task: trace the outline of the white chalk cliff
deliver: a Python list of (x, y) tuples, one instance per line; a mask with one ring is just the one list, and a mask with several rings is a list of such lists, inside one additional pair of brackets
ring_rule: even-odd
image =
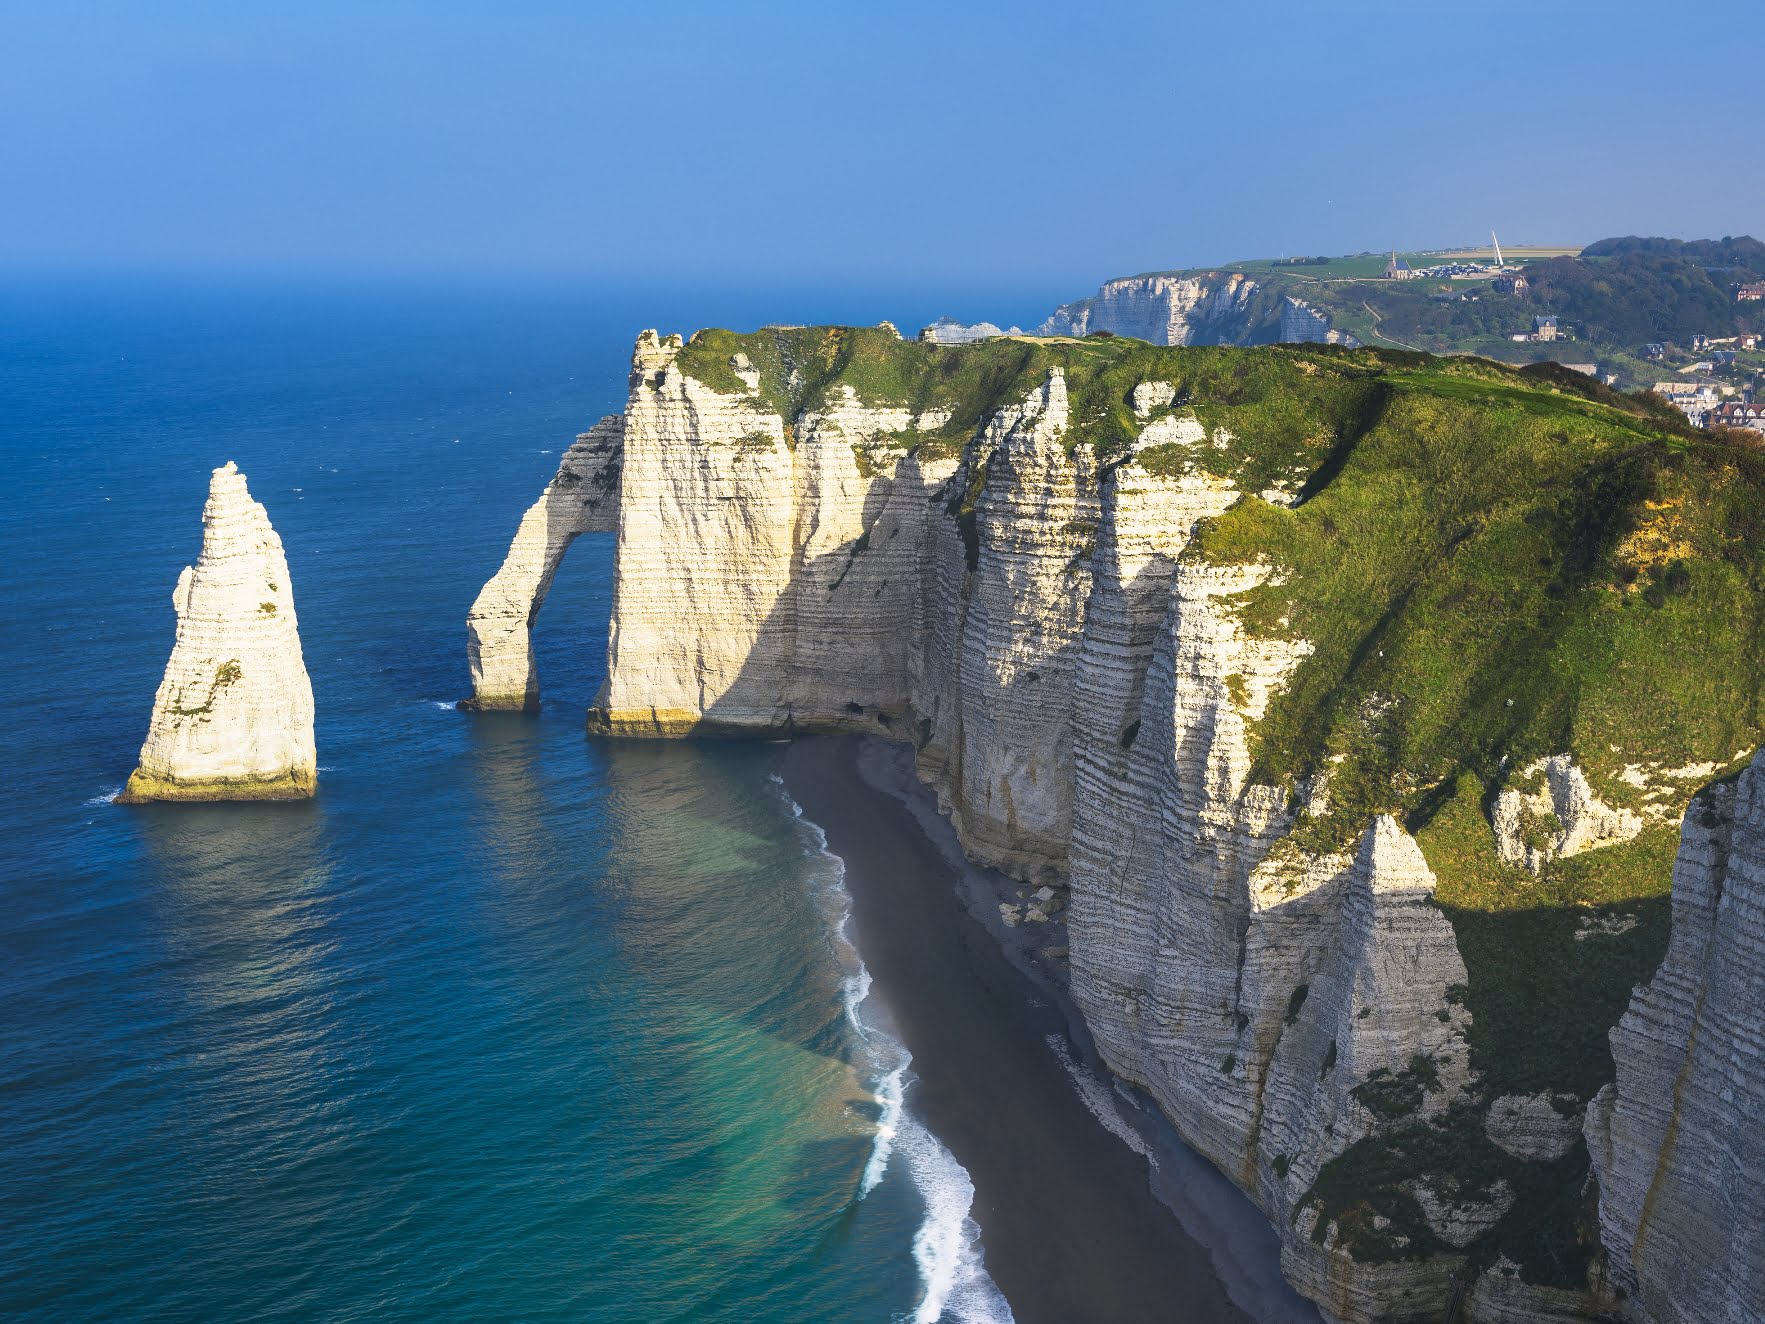
[(119, 797), (120, 802), (300, 799), (313, 796), (316, 785), (313, 694), (303, 660), (285, 551), (262, 505), (250, 497), (245, 478), (231, 462), (213, 471), (203, 517), (204, 535), (199, 560), (182, 571), (172, 598), (178, 619), (175, 643), (156, 697), (139, 764)]
[[(1061, 368), (997, 401), (947, 445), (951, 403), (879, 404), (841, 380), (799, 410), (786, 406), (742, 353), (689, 373), (681, 340), (646, 332), (637, 343), (610, 496), (581, 527), (617, 530), (607, 681), (588, 717), (591, 731), (642, 736), (860, 732), (906, 741), (972, 857), (1036, 884), (1067, 888), (1072, 991), (1108, 1066), (1150, 1093), (1183, 1136), (1255, 1199), (1281, 1231), (1285, 1273), (1333, 1317), (1348, 1320), (1440, 1319), (1455, 1298), (1454, 1274), (1476, 1276), (1461, 1319), (1516, 1322), (1589, 1318), (1620, 1305), (1598, 1274), (1545, 1283), (1505, 1257), (1469, 1259), (1521, 1204), (1520, 1186), (1545, 1183), (1577, 1162), (1581, 1100), (1548, 1093), (1491, 1095), (1472, 1065), (1467, 963), (1421, 847), (1392, 816), (1372, 815), (1338, 848), (1306, 850), (1295, 832), (1329, 811), (1327, 777), (1299, 786), (1258, 781), (1250, 734), (1314, 649), (1308, 640), (1250, 629), (1246, 608), (1280, 573), (1258, 557), (1222, 563), (1186, 556), (1196, 525), (1245, 499), (1288, 508), (1299, 498), (1281, 484), (1248, 494), (1198, 460), (1224, 446), (1163, 378), (1123, 383), (1139, 439), (1104, 463), (1071, 436), (1082, 425)], [(1645, 995), (1613, 1038), (1619, 1078), (1590, 1123), (1608, 1255), (1639, 1222), (1631, 1172), (1673, 1163), (1649, 1114), (1674, 1076), (1708, 1082), (1672, 1125), (1746, 1130), (1765, 1096), (1759, 1035), (1740, 1023), (1750, 983), (1730, 998), (1704, 987), (1712, 957), (1682, 944), (1677, 883), (1674, 945), (1687, 992)], [(1566, 754), (1520, 773), (1482, 842), (1523, 864), (1527, 844), (1553, 858), (1622, 842), (1639, 830), (1635, 813), (1602, 804)], [(476, 639), (493, 619), (520, 642), (562, 546), (524, 522), (508, 564), (474, 606)], [(1177, 290), (1149, 278), (1117, 301), (1139, 330), (1179, 344), (1251, 297), (1241, 288)], [(1690, 1021), (1749, 1083), (1744, 1101), (1723, 1100), (1714, 1061), (1654, 1064)], [(1759, 897), (1729, 901), (1731, 958), (1761, 967)], [(1353, 1173), (1399, 1154), (1406, 1165), (1375, 1207), (1346, 1195)], [(1632, 1284), (1659, 1276), (1676, 1243), (1643, 1237)], [(1646, 1053), (1624, 1036), (1646, 1014), (1669, 1018)], [(1763, 1159), (1755, 1145), (1719, 1171), (1757, 1183)], [(528, 663), (500, 691), (529, 703), (536, 690)], [(1477, 1172), (1459, 1173), (1452, 1153), (1477, 1151)], [(1001, 344), (926, 353), (1016, 352)], [(1696, 1317), (1663, 1309), (1648, 1324)]]
[(986, 321), (966, 325), (950, 317), (942, 317), (920, 329), (919, 340), (942, 344), (966, 344), (1008, 335), (1022, 335), (1021, 329), (1015, 326), (1008, 330)]
[(1638, 993), (1611, 1037), (1618, 1074), (1588, 1109), (1586, 1135), (1600, 1189), (1599, 1216), (1613, 1281), (1628, 1296), (1629, 1317), (1645, 1324), (1758, 1321), (1765, 1314), (1765, 1021), (1765, 752), (1735, 781), (1716, 784), (1697, 797), (1687, 811), (1673, 881), (1673, 927), (1668, 953), (1654, 979)]
[[(1492, 827), (1498, 852), (1505, 862), (1523, 865), (1536, 874), (1552, 859), (1571, 856), (1607, 843), (1632, 839), (1645, 826), (1642, 816), (1627, 809), (1605, 806), (1593, 792), (1586, 777), (1570, 756), (1562, 753), (1529, 765), (1515, 779), (1521, 787), (1511, 785), (1500, 792), (1492, 810)], [(1531, 781), (1543, 783), (1530, 794), (1520, 788)]]
[(1171, 275), (1152, 275), (1110, 280), (1102, 285), (1095, 296), (1059, 307), (1038, 329), (1038, 334), (1083, 336), (1095, 331), (1105, 330), (1162, 345), (1231, 343), (1244, 337), (1252, 299), (1259, 287), (1256, 281), (1238, 272), (1212, 279)]
[(1265, 286), (1239, 271), (1183, 275), (1147, 275), (1107, 280), (1093, 296), (1061, 306), (1035, 329), (1037, 334), (1082, 336), (1101, 331), (1145, 340), (1158, 345), (1248, 344), (1272, 342), (1358, 345), (1356, 337), (1332, 327), (1326, 314), (1289, 295), (1274, 303), (1260, 297)]
[(1282, 301), (1277, 340), (1282, 343), (1317, 343), (1340, 344), (1352, 347), (1360, 345), (1359, 340), (1350, 333), (1334, 328), (1326, 315), (1303, 300), (1293, 296), (1285, 296)]

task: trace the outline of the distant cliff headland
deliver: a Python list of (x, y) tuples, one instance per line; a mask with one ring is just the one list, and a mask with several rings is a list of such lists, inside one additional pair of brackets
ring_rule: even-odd
[[(1164, 345), (1245, 345), (1275, 343), (1364, 344), (1445, 354), (1469, 354), (1519, 364), (1548, 360), (1579, 364), (1584, 371), (1634, 390), (1661, 381), (1705, 381), (1765, 393), (1765, 242), (1748, 237), (1688, 241), (1630, 236), (1602, 240), (1579, 249), (1491, 249), (1250, 260), (1205, 268), (1149, 273), (1105, 281), (1094, 295), (1060, 306), (1034, 330), (1043, 335), (1109, 332)], [(965, 326), (946, 320), (925, 329), (927, 337), (954, 344), (1003, 333), (990, 323)]]
[(1208, 284), (1155, 277), (1062, 315), (1061, 335), (953, 345), (904, 341), (885, 328), (815, 328), (638, 339), (626, 408), (582, 436), (532, 510), (469, 620), (475, 699), (481, 707), (531, 707), (540, 692), (528, 632), (571, 539), (594, 529), (618, 538), (607, 678), (590, 729), (623, 737), (858, 731), (908, 743), (973, 859), (1067, 894), (1072, 991), (1106, 1061), (1262, 1207), (1281, 1234), (1287, 1277), (1337, 1319), (1535, 1321), (1619, 1317), (1652, 1322), (1750, 1318), (1765, 1297), (1765, 1037), (1765, 765), (1748, 762), (1765, 734), (1765, 451), (1742, 435), (1696, 432), (1670, 409), (1551, 364), (1527, 368), (1333, 344), (1168, 349), (1125, 337), (1196, 344), (1292, 314), (1290, 298), (1247, 276)]

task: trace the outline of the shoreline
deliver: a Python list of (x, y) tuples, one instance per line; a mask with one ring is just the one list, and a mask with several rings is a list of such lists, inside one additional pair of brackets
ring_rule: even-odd
[(968, 1170), (986, 1267), (1021, 1324), (1089, 1319), (1233, 1324), (1319, 1318), (1279, 1277), (1276, 1236), (1265, 1220), (1226, 1179), (1180, 1145), (1169, 1125), (1118, 1106), (1121, 1090), (1094, 1065), (1095, 1056), (1064, 988), (1064, 961), (1034, 954), (1044, 947), (1064, 947), (1064, 924), (1006, 926), (998, 917), (999, 901), (1016, 899), (1019, 883), (976, 869), (953, 853), (954, 835), (911, 772), (911, 755), (902, 747), (846, 736), (795, 740), (784, 753), (780, 773), (790, 793), (845, 865), (855, 942), (875, 981), (873, 989), (913, 1059), (914, 1080), (905, 1104)]

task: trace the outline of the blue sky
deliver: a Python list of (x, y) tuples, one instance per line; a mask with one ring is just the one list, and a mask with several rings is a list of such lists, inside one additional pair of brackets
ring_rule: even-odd
[(1765, 6), (1429, 0), (1287, 4), (964, 3), (670, 4), (431, 3), (91, 3), (0, 0), (0, 266), (58, 270), (520, 273), (545, 277), (844, 280), (1086, 286), (1109, 275), (1252, 256), (1478, 241), (1494, 224), (1505, 242), (1584, 242), (1610, 233), (1765, 234)]

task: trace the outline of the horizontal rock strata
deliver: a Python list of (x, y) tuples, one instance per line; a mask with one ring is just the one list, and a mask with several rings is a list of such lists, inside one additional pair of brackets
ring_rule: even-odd
[[(958, 348), (803, 329), (682, 341), (646, 333), (637, 341), (623, 428), (608, 678), (588, 718), (593, 732), (648, 736), (864, 732), (906, 741), (972, 857), (1036, 885), (1036, 910), (1068, 919), (1073, 992), (1106, 1063), (1154, 1097), (1183, 1136), (1252, 1196), (1280, 1229), (1288, 1278), (1341, 1320), (1440, 1319), (1456, 1300), (1465, 1320), (1586, 1319), (1615, 1305), (1576, 1212), (1593, 1194), (1579, 1130), (1585, 1093), (1556, 1087), (1555, 1062), (1502, 1080), (1473, 1049), (1488, 1005), (1509, 1016), (1462, 944), (1489, 916), (1454, 914), (1426, 828), (1456, 783), (1407, 785), (1351, 820), (1331, 806), (1357, 790), (1333, 754), (1302, 774), (1274, 775), (1258, 739), (1321, 649), (1280, 609), (1286, 570), (1253, 548), (1215, 556), (1202, 532), (1249, 508), (1276, 535), (1298, 520), (1372, 420), (1407, 405), (1401, 392), (1357, 396), (1339, 412), (1307, 416), (1245, 385), (1250, 366), (1219, 350), (1227, 369), (1199, 405), (1189, 358), (1133, 348), (995, 341)], [(1651, 789), (1600, 782), (1647, 809), (1602, 800), (1573, 752), (1490, 776), (1453, 850), (1476, 852), (1498, 888), (1540, 887), (1560, 861), (1597, 848), (1619, 854), (1662, 827)], [(1215, 333), (1255, 291), (1144, 277), (1111, 296), (1133, 334), (1179, 342)], [(1649, 1060), (1623, 1037), (1606, 1173), (1659, 1141), (1626, 1110), (1624, 1059)], [(1345, 738), (1374, 743), (1404, 717), (1398, 698), (1370, 690), (1342, 709)], [(1569, 947), (1597, 957), (1642, 922), (1608, 907), (1570, 918)], [(1292, 385), (1336, 370), (1346, 349), (1296, 354)], [(1430, 809), (1407, 827), (1384, 806), (1405, 794)], [(1356, 640), (1357, 664), (1375, 668), (1394, 639)], [(1629, 1217), (1620, 1202), (1600, 1211), (1610, 1245)], [(1535, 1256), (1545, 1205), (1561, 1244)], [(1245, 461), (1239, 417), (1266, 448)], [(1064, 331), (1094, 330), (1093, 309), (1074, 312)], [(1112, 360), (1148, 370), (1110, 377)], [(522, 589), (501, 616), (521, 619)], [(1703, 957), (1684, 952), (1688, 981)]]
[(956, 461), (911, 458), (895, 435), (918, 422), (911, 410), (867, 407), (849, 392), (803, 416), (786, 419), (752, 388), (746, 395), (724, 395), (683, 373), (675, 361), (681, 341), (646, 333), (637, 346), (625, 426), (608, 680), (591, 713), (594, 730), (610, 734), (665, 735), (789, 731), (807, 718), (820, 728), (905, 733), (914, 635), (900, 625), (917, 613), (927, 525), (938, 513), (931, 500), (958, 466)]
[(172, 598), (178, 621), (175, 643), (158, 690), (138, 765), (118, 798), (120, 802), (301, 799), (314, 795), (316, 784), (313, 693), (303, 660), (285, 551), (262, 505), (250, 497), (244, 477), (231, 461), (213, 472), (204, 513), (204, 537), (198, 562), (182, 571)]
[(1657, 975), (1635, 998), (1611, 1037), (1618, 1075), (1587, 1111), (1586, 1135), (1600, 1189), (1599, 1216), (1613, 1282), (1627, 1295), (1630, 1318), (1652, 1324), (1765, 1319), (1765, 1025), (1765, 754), (1760, 754), (1737, 781), (1718, 783), (1695, 799), (1686, 814), (1673, 883), (1673, 929), (1668, 953)]

